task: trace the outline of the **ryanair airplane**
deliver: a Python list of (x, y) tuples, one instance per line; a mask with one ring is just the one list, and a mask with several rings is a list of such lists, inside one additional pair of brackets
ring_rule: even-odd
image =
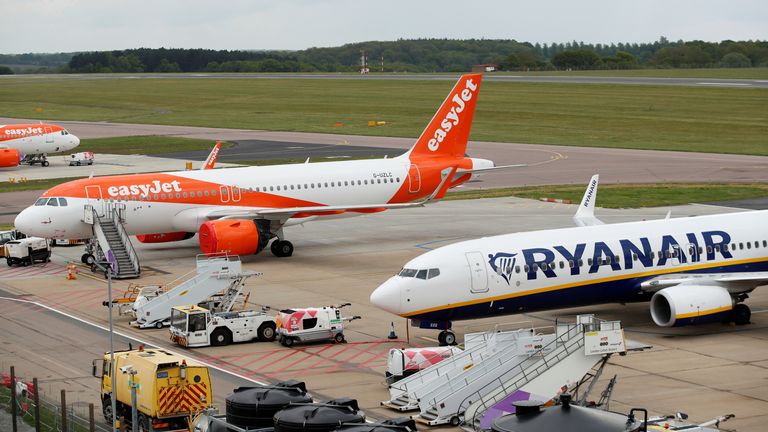
[(651, 318), (658, 326), (680, 326), (727, 319), (738, 324), (750, 323), (750, 308), (743, 303), (751, 291), (768, 281), (768, 228), (765, 222), (768, 211), (754, 211), (687, 218), (646, 221), (605, 225), (593, 215), (598, 183), (598, 175), (592, 178), (574, 220), (579, 227), (501, 235), (456, 243), (426, 253), (408, 262), (398, 274), (385, 282), (372, 293), (371, 302), (382, 309), (410, 319), (419, 327), (443, 330), (439, 337), (441, 344), (453, 344), (455, 336), (450, 330), (452, 320), (463, 320), (596, 304), (650, 301)]

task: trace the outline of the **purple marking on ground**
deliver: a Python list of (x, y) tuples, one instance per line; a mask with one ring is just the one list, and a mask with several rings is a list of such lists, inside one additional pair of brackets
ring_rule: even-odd
[(486, 411), (481, 420), (480, 425), (482, 429), (489, 429), (491, 426), (493, 421), (503, 415), (516, 413), (514, 403), (518, 401), (529, 400), (531, 399), (531, 394), (521, 390), (517, 390)]

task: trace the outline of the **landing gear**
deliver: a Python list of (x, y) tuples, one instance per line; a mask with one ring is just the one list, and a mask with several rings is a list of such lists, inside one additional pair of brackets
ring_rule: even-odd
[(440, 346), (449, 346), (456, 345), (456, 337), (454, 332), (448, 330), (444, 330), (439, 333), (438, 337), (438, 341)]
[(730, 313), (729, 319), (737, 325), (745, 325), (750, 323), (751, 316), (751, 312), (750, 307), (743, 303), (737, 303), (734, 307)]
[(91, 254), (90, 253), (86, 253), (81, 256), (81, 262), (84, 264), (92, 265), (95, 261), (95, 257)]
[(47, 154), (38, 154), (36, 155), (29, 155), (25, 157), (22, 163), (26, 163), (30, 165), (30, 166), (39, 163), (44, 167), (51, 165), (47, 160)]
[(278, 257), (289, 257), (293, 254), (294, 248), (291, 242), (286, 240), (276, 239), (271, 246), (271, 250), (274, 255)]

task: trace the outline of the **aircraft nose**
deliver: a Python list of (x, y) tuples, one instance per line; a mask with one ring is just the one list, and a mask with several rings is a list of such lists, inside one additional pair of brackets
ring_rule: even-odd
[(392, 277), (374, 290), (370, 297), (371, 303), (384, 310), (397, 315), (401, 314), (401, 289), (400, 284), (396, 277)]
[(80, 144), (80, 139), (77, 137), (73, 135), (70, 137), (72, 138), (72, 142), (73, 148), (78, 147)]
[(25, 234), (33, 235), (34, 227), (35, 229), (33, 218), (34, 220), (33, 212), (32, 208), (28, 207), (18, 214), (14, 221), (14, 226), (16, 230), (21, 232)]

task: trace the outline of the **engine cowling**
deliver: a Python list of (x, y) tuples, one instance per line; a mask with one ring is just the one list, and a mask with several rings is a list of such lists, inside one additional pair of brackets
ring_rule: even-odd
[(657, 291), (651, 299), (650, 306), (652, 319), (657, 325), (665, 327), (690, 325), (721, 320), (733, 309), (734, 302), (729, 292), (723, 287), (712, 285), (677, 285)]
[(184, 240), (194, 237), (195, 233), (189, 232), (172, 232), (170, 233), (165, 233), (143, 234), (137, 235), (136, 237), (139, 242), (148, 244), (155, 243), (159, 243), (172, 242)]
[(209, 221), (202, 224), (199, 231), (199, 237), (200, 247), (203, 253), (210, 255), (225, 253), (232, 255), (249, 255), (256, 254), (264, 248), (270, 239), (269, 233), (260, 228), (253, 220), (233, 220), (221, 220)]
[(17, 149), (11, 148), (0, 149), (0, 167), (11, 167), (18, 166), (22, 158), (21, 153)]

